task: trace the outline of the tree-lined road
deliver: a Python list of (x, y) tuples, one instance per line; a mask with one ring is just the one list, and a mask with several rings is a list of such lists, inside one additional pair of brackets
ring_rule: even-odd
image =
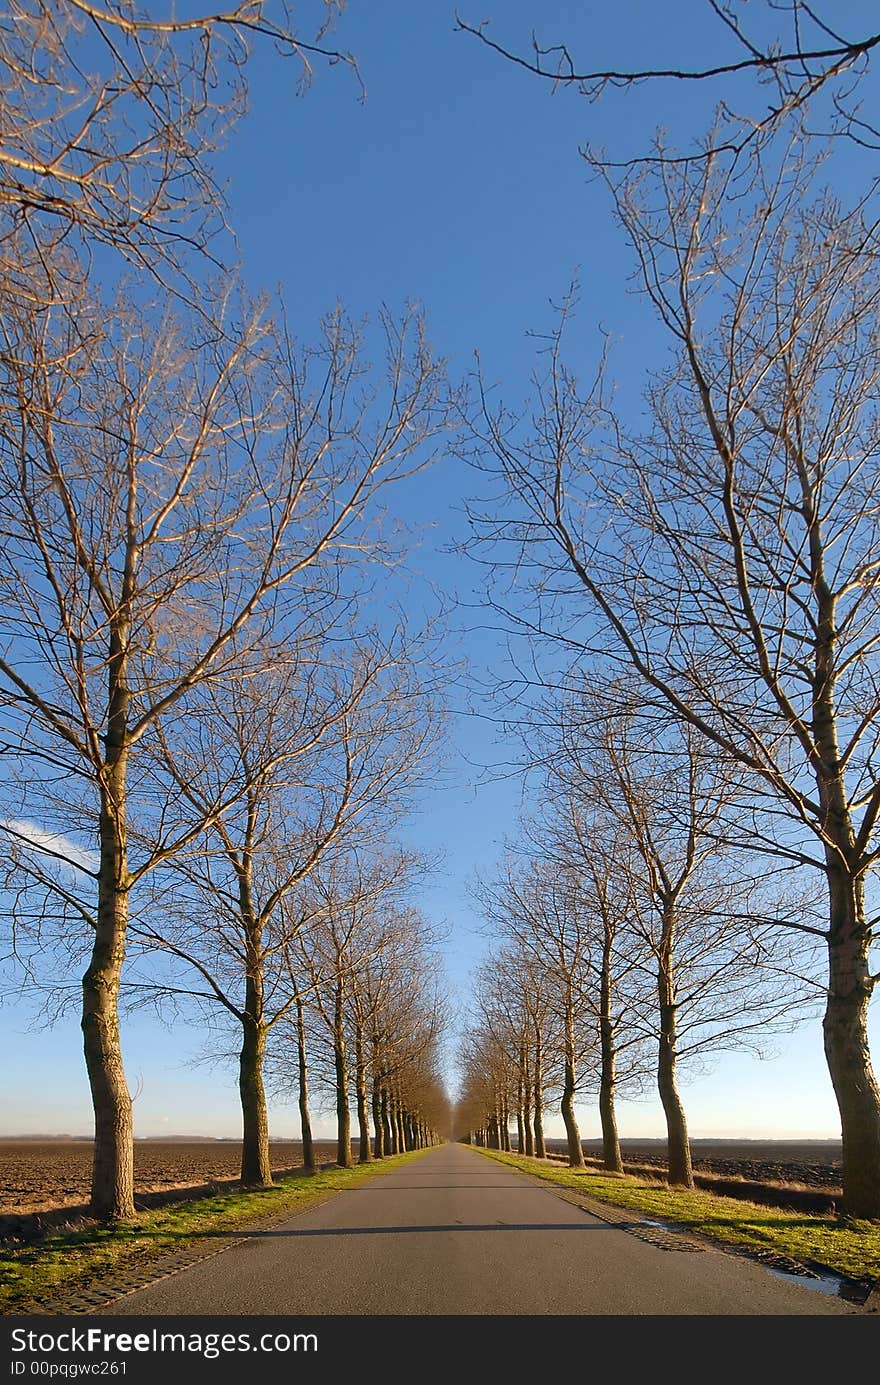
[(431, 1314), (822, 1315), (859, 1312), (843, 1300), (782, 1279), (757, 1263), (651, 1229), (634, 1214), (608, 1212), (609, 1221), (590, 1214), (550, 1187), (462, 1146), (446, 1145), (266, 1231), (243, 1233), (240, 1244), (101, 1308), (102, 1315), (206, 1314), (363, 1315)]

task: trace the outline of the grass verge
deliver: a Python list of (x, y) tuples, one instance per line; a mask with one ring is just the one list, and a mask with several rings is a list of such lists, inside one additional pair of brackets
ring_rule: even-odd
[(59, 1293), (84, 1287), (111, 1271), (139, 1268), (169, 1251), (180, 1250), (204, 1237), (221, 1236), (226, 1232), (256, 1229), (263, 1223), (309, 1207), (331, 1195), (360, 1185), (427, 1152), (420, 1150), (349, 1169), (328, 1168), (314, 1175), (294, 1175), (263, 1191), (234, 1191), (175, 1204), (141, 1213), (136, 1222), (111, 1228), (92, 1223), (46, 1236), (42, 1241), (19, 1247), (0, 1245), (0, 1313), (14, 1313)]
[(874, 1285), (880, 1282), (880, 1225), (769, 1207), (699, 1190), (671, 1188), (664, 1182), (627, 1175), (613, 1175), (568, 1169), (538, 1159), (479, 1148), (478, 1152), (522, 1171), (616, 1207), (630, 1209), (683, 1226), (696, 1233), (747, 1250), (813, 1267), (824, 1267), (853, 1280)]

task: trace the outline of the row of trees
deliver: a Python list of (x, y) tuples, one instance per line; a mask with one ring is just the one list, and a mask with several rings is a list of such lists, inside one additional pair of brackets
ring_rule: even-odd
[[(644, 424), (615, 398), (604, 361), (585, 387), (565, 360), (566, 305), (529, 405), (515, 414), (498, 407), (481, 382), (476, 464), (491, 477), (491, 499), (472, 506), (474, 536), (496, 579), (494, 603), (508, 625), (528, 640), (539, 679), (574, 693), (597, 680), (636, 676), (642, 712), (735, 772), (737, 808), (718, 823), (725, 841), (765, 858), (809, 896), (811, 877), (824, 893), (824, 920), (809, 909), (780, 918), (775, 934), (785, 953), (792, 935), (816, 940), (825, 952), (823, 1029), (826, 1058), (842, 1121), (844, 1206), (852, 1216), (880, 1217), (880, 1095), (870, 1056), (867, 1010), (877, 981), (874, 882), (878, 857), (880, 694), (877, 452), (878, 302), (876, 172), (870, 159), (862, 178), (857, 150), (875, 146), (876, 133), (862, 117), (857, 88), (878, 40), (874, 33), (846, 42), (813, 7), (792, 0), (793, 44), (749, 42), (738, 5), (711, 5), (742, 51), (735, 66), (767, 76), (778, 96), (765, 119), (739, 118), (723, 105), (710, 132), (683, 152), (659, 143), (623, 166), (588, 155), (633, 255), (637, 282), (668, 349), (646, 386)], [(635, 72), (580, 73), (560, 46), (554, 75), (591, 95)], [(843, 149), (852, 160), (837, 178), (833, 155)], [(827, 119), (838, 143), (813, 133)], [(522, 699), (536, 678), (519, 678)], [(711, 78), (707, 70), (665, 75)]]
[[(436, 748), (439, 711), (432, 631), (375, 607), (371, 583), (398, 561), (403, 541), (383, 524), (384, 495), (429, 462), (449, 419), (443, 368), (430, 351), (418, 315), (382, 316), (375, 337), (382, 363), (369, 365), (362, 332), (334, 310), (314, 346), (297, 343), (278, 303), (250, 299), (231, 271), (218, 272), (225, 216), (211, 161), (244, 100), (249, 38), (266, 34), (309, 74), (314, 57), (339, 58), (320, 34), (310, 43), (275, 22), (260, 2), (204, 18), (156, 20), (121, 2), (97, 8), (81, 0), (16, 0), (0, 32), (3, 90), (0, 294), (0, 695), (12, 948), (28, 980), (57, 989), (82, 952), (82, 1033), (96, 1123), (92, 1212), (119, 1219), (134, 1213), (132, 1106), (121, 1053), (120, 1004), (161, 994), (213, 1002), (241, 1027), (240, 1082), (245, 1132), (242, 1174), (247, 1183), (269, 1179), (262, 1069), (268, 1034), (304, 1006), (323, 1008), (334, 986), (338, 1043), (348, 1031), (370, 951), (333, 953), (354, 909), (380, 934), (393, 881), (394, 831)], [(413, 1141), (436, 1123), (435, 1018), (395, 1006), (373, 975), (374, 1093), (392, 1147), (400, 1143), (405, 1111)], [(338, 1049), (339, 1083), (348, 1071), (344, 1049)], [(366, 1068), (356, 1059), (359, 1102)]]
[(761, 1050), (773, 1034), (796, 1021), (816, 996), (813, 957), (803, 945), (783, 952), (778, 931), (791, 917), (799, 922), (810, 904), (764, 878), (760, 884), (732, 846), (728, 824), (741, 805), (742, 777), (690, 731), (646, 715), (631, 683), (583, 690), (546, 719), (542, 802), (496, 876), (477, 891), (496, 948), (477, 978), (477, 1012), (463, 1052), (464, 1096), (459, 1118), (475, 1138), (504, 1148), (509, 1115), (516, 1113), (519, 1151), (543, 1154), (545, 1101), (558, 1095), (571, 1166), (584, 1165), (575, 1101), (589, 1092), (598, 1096), (605, 1168), (623, 1170), (615, 1104), (618, 1091), (643, 1095), (653, 1069), (666, 1123), (670, 1183), (693, 1185), (686, 1115), (678, 1078), (681, 1065), (703, 1064), (724, 1048)]
[[(321, 1105), (335, 1111), (338, 1164), (352, 1166), (352, 1104), (356, 1111), (359, 1162), (423, 1145), (445, 1126), (441, 1042), (445, 1007), (438, 976), (437, 940), (406, 898), (416, 864), (401, 852), (367, 854), (362, 826), (355, 846), (322, 851), (320, 863), (292, 886), (292, 842), (284, 842), (280, 856), (267, 838), (232, 847), (224, 860), (204, 849), (186, 872), (194, 890), (173, 893), (175, 916), (159, 927), (154, 909), (131, 924), (131, 937), (142, 951), (128, 992), (175, 1012), (197, 1005), (211, 1056), (228, 1054), (231, 1034), (238, 1040), (238, 1083), (242, 1113), (242, 1183), (252, 1187), (272, 1184), (266, 1088), (287, 1104), (296, 1090), (305, 1167), (316, 1168), (309, 1093), (318, 1091)], [(156, 952), (167, 964), (157, 976)], [(230, 838), (230, 823), (223, 821), (221, 835)]]
[[(447, 1014), (439, 980), (435, 938), (417, 913), (387, 899), (393, 878), (384, 862), (365, 879), (359, 872), (355, 888), (340, 889), (341, 880), (316, 880), (315, 887), (323, 903), (318, 926), (300, 937), (297, 962), (304, 984), (296, 991), (295, 1012), (287, 1026), (296, 1030), (296, 1070), (305, 1166), (315, 1167), (308, 1098), (307, 1050), (312, 1054), (318, 1086), (332, 1093), (337, 1132), (336, 1162), (343, 1168), (352, 1165), (351, 1105), (353, 1095), (357, 1124), (357, 1159), (359, 1163), (436, 1143), (448, 1130), (448, 1099), (442, 1079), (442, 1036)], [(277, 1047), (272, 1066), (277, 1087), (288, 1087), (291, 1044)], [(381, 915), (376, 908), (377, 888), (383, 899)], [(393, 863), (396, 876), (405, 861)]]

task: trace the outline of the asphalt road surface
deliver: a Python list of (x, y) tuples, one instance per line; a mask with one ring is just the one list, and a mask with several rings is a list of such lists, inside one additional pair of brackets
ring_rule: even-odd
[(747, 1258), (711, 1249), (640, 1221), (637, 1215), (606, 1209), (598, 1217), (577, 1206), (577, 1194), (561, 1193), (463, 1146), (448, 1145), (292, 1217), (289, 1223), (261, 1232), (247, 1232), (230, 1249), (101, 1307), (101, 1315), (207, 1314), (350, 1315), (515, 1314), (612, 1315), (837, 1315), (860, 1311), (840, 1298), (785, 1279)]

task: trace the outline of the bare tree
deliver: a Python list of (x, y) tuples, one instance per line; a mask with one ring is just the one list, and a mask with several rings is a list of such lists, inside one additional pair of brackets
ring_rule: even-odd
[(509, 1128), (511, 1111), (516, 1109), (518, 1120), (518, 1149), (522, 1151), (524, 1132), (522, 1120), (520, 1049), (521, 1032), (515, 1028), (516, 991), (508, 992), (502, 988), (501, 979), (495, 967), (496, 958), (490, 955), (478, 971), (475, 988), (475, 1032), (482, 1037), (483, 1060), (491, 1077), (492, 1101), (489, 1116), (489, 1145), (509, 1152), (510, 1146)]
[(449, 1022), (449, 1009), (441, 980), (436, 932), (417, 911), (406, 909), (400, 917), (389, 920), (396, 953), (395, 964), (386, 975), (386, 988), (373, 1022), (373, 1109), (378, 1106), (386, 1155), (435, 1142), (444, 1129), (449, 1107), (441, 1074), (443, 1059), (441, 1043)]
[(341, 5), (332, 0), (314, 4), (314, 36), (293, 32), (285, 6), (254, 0), (201, 16), (147, 15), (127, 0), (9, 0), (0, 27), (0, 256), (4, 269), (4, 293), (24, 291), (17, 271), (23, 259), (40, 263), (46, 276), (45, 294), (64, 293), (72, 254), (81, 272), (97, 247), (109, 247), (131, 265), (147, 269), (169, 287), (193, 295), (195, 275), (223, 223), (223, 199), (211, 161), (246, 102), (246, 68), (251, 42), (261, 40), (295, 59), (303, 83), (309, 80), (315, 61), (354, 63), (351, 57), (326, 44), (327, 26)]
[[(880, 41), (876, 25), (867, 19), (858, 33), (842, 34), (833, 5), (797, 0), (771, 0), (746, 14), (746, 0), (706, 0), (707, 9), (721, 25), (720, 35), (729, 45), (728, 53), (720, 50), (718, 59), (691, 67), (676, 65), (634, 68), (622, 61), (619, 65), (593, 68), (579, 63), (567, 42), (543, 43), (533, 34), (529, 49), (512, 49), (491, 38), (487, 22), (473, 23), (457, 16), (457, 28), (515, 66), (549, 83), (553, 89), (570, 87), (591, 102), (613, 89), (626, 89), (649, 81), (689, 87), (710, 82), (714, 89), (724, 93), (742, 88), (728, 79), (754, 79), (759, 98), (734, 111), (726, 98), (720, 108), (730, 127), (723, 147), (738, 155), (777, 130), (788, 117), (810, 110), (824, 95), (832, 127), (847, 134), (857, 145), (880, 149), (880, 128), (864, 114), (859, 89)], [(680, 158), (702, 158), (702, 154), (683, 154)]]
[[(357, 973), (355, 1025), (364, 1029), (368, 1047), (374, 1157), (379, 1158), (391, 1153), (399, 1146), (399, 1132), (395, 1132), (391, 1116), (395, 1090), (409, 1066), (423, 1064), (426, 1052), (434, 1062), (435, 1044), (446, 1020), (436, 977), (437, 932), (417, 910), (399, 907), (391, 910), (384, 908), (381, 923), (383, 944)], [(431, 1097), (431, 1111), (437, 1105)]]
[[(344, 628), (298, 632), (292, 646), (271, 646), (238, 668), (228, 686), (208, 685), (202, 707), (186, 706), (179, 720), (180, 736), (162, 735), (161, 772), (209, 829), (187, 857), (174, 860), (169, 873), (182, 882), (176, 906), (165, 911), (170, 923), (141, 924), (135, 931), (191, 965), (208, 985), (207, 999), (216, 999), (242, 1027), (239, 1079), (243, 1118), (242, 1183), (266, 1187), (271, 1181), (263, 1065), (268, 1035), (302, 997), (289, 961), (300, 932), (322, 918), (322, 901), (303, 894), (302, 885), (330, 853), (355, 835), (365, 843), (376, 820), (389, 820), (394, 792), (411, 787), (435, 741), (434, 719), (427, 698), (417, 698), (413, 669), (406, 666), (417, 645), (400, 632), (387, 641), (361, 639), (341, 658), (332, 647), (343, 646)], [(232, 788), (233, 803), (219, 818), (212, 808)]]
[[(351, 1093), (353, 1084), (358, 1126), (360, 1163), (422, 1147), (437, 1130), (439, 1080), (437, 1044), (445, 1022), (445, 1010), (436, 985), (433, 934), (420, 916), (400, 898), (412, 884), (417, 860), (400, 851), (370, 856), (356, 852), (312, 883), (320, 916), (319, 929), (305, 937), (300, 949), (312, 986), (309, 1004), (323, 1034), (327, 1061), (324, 1071), (318, 1070), (318, 1082), (332, 1104), (337, 1126), (337, 1164), (351, 1166)], [(371, 1106), (375, 1145), (370, 1147), (370, 1110)]]
[[(435, 942), (421, 916), (411, 909), (384, 899), (373, 921), (377, 946), (361, 948), (361, 962), (352, 969), (349, 991), (350, 1024), (354, 1039), (355, 1061), (354, 1071), (359, 1138), (359, 1162), (365, 1163), (386, 1153), (382, 1114), (383, 1082), (388, 1076), (401, 1010), (405, 1008), (404, 997), (416, 987), (423, 978), (426, 961)], [(370, 1140), (370, 1112), (372, 1108), (373, 1144)]]
[(504, 1111), (504, 1134), (507, 1129), (507, 1109), (513, 1102), (517, 1123), (517, 1151), (530, 1155), (534, 1153), (533, 1129), (531, 1123), (533, 1096), (532, 1016), (526, 994), (529, 958), (514, 949), (502, 948), (492, 953), (478, 970), (475, 983), (475, 1003), (479, 1030), (491, 1034), (503, 1058), (504, 1066), (500, 1105)]
[(447, 1019), (447, 1006), (437, 990), (426, 994), (418, 1008), (412, 1004), (401, 1015), (400, 1041), (397, 1046), (399, 1057), (398, 1097), (403, 1133), (402, 1150), (414, 1150), (438, 1143), (446, 1126), (449, 1104), (441, 1074), (442, 1062), (441, 1038)]
[(0, 671), (8, 776), (5, 821), (36, 821), (51, 832), (95, 832), (94, 902), (85, 909), (67, 901), (94, 930), (92, 956), (83, 981), (83, 1033), (97, 1122), (92, 1208), (97, 1215), (122, 1218), (133, 1213), (131, 1112), (119, 1045), (117, 1006), (132, 889), (191, 840), (191, 822), (178, 838), (162, 829), (136, 862), (129, 862), (129, 786), (140, 782), (139, 758), (160, 725), (200, 687), (223, 676), (269, 628), (291, 631), (304, 616), (346, 596), (346, 567), (388, 552), (371, 522), (379, 493), (427, 460), (425, 446), (439, 422), (441, 377), (415, 320), (385, 321), (388, 354), (383, 398), (367, 394), (357, 339), (338, 312), (328, 320), (320, 349), (303, 353), (257, 308), (234, 325), (232, 306), (222, 302), (186, 320), (118, 302), (110, 314), (95, 300), (77, 311), (21, 310), (9, 302), (0, 327), (0, 580), (4, 609)]
[(555, 1085), (558, 1043), (548, 1037), (555, 1027), (549, 1021), (555, 982), (536, 961), (532, 949), (515, 943), (492, 950), (474, 977), (472, 1021), (463, 1033), (459, 1054), (459, 1096), (456, 1109), (457, 1128), (471, 1143), (509, 1151), (509, 1120), (512, 1107), (517, 1120), (517, 1151), (528, 1156), (546, 1157), (543, 1117), (545, 1088)]
[(568, 727), (567, 738), (558, 715), (548, 715), (546, 738), (546, 783), (541, 814), (528, 826), (533, 849), (540, 849), (548, 862), (558, 862), (581, 878), (585, 908), (584, 926), (596, 935), (587, 957), (593, 980), (582, 996), (591, 1013), (598, 1035), (599, 1058), (598, 1099), (605, 1169), (622, 1173), (623, 1165), (616, 1112), (617, 1090), (641, 1090), (647, 1069), (645, 1016), (651, 979), (645, 938), (632, 927), (640, 896), (634, 888), (639, 875), (632, 867), (632, 841), (603, 805), (593, 786), (598, 761), (590, 759), (590, 775), (584, 773), (584, 748)]
[(504, 1106), (513, 1078), (511, 1058), (491, 1025), (487, 1026), (479, 1022), (463, 1034), (459, 1057), (459, 1067), (461, 1076), (458, 1106), (458, 1120), (465, 1119), (473, 1142), (484, 1147), (505, 1150), (509, 1149), (509, 1140), (505, 1139)]
[[(562, 1076), (561, 1111), (566, 1130), (569, 1164), (574, 1167), (583, 1167), (583, 1152), (574, 1105), (580, 1081), (580, 1065), (595, 1047), (595, 1029), (587, 1020), (588, 1009), (582, 1000), (589, 983), (590, 950), (594, 941), (585, 921), (586, 911), (581, 882), (573, 871), (535, 858), (522, 867), (509, 862), (501, 870), (496, 883), (478, 887), (478, 896), (485, 918), (502, 937), (515, 943), (545, 976), (549, 1013), (555, 1016)], [(549, 1075), (545, 1066), (542, 1075), (542, 1085)]]
[(296, 997), (296, 1039), (298, 1107), (300, 1122), (303, 1159), (303, 1165), (307, 1172), (315, 1172), (316, 1168), (309, 1102), (308, 1069), (308, 1061), (304, 1001), (303, 995), (294, 978), (294, 990)]
[[(875, 929), (865, 891), (878, 854), (880, 685), (876, 656), (880, 570), (878, 553), (875, 391), (880, 362), (876, 236), (869, 204), (846, 213), (831, 195), (806, 196), (814, 172), (797, 142), (775, 165), (757, 159), (746, 177), (712, 158), (699, 165), (662, 166), (614, 188), (619, 219), (636, 250), (642, 285), (670, 337), (673, 364), (648, 392), (655, 428), (648, 437), (633, 436), (604, 408), (600, 389), (586, 396), (562, 362), (557, 336), (536, 417), (537, 435), (522, 443), (495, 414), (485, 440), (507, 481), (511, 507), (491, 531), (513, 541), (523, 563), (535, 562), (537, 610), (529, 624), (629, 665), (642, 676), (642, 698), (699, 732), (761, 785), (743, 806), (737, 829), (755, 848), (821, 872), (827, 885), (828, 927), (791, 918), (782, 922), (824, 942), (829, 962), (824, 1047), (842, 1121), (845, 1210), (855, 1216), (880, 1217), (880, 1094), (871, 1064), (866, 1023), (875, 976), (870, 968)], [(569, 613), (580, 599), (585, 623), (573, 636)]]
[(800, 990), (780, 986), (780, 967), (765, 971), (757, 963), (768, 950), (767, 928), (744, 931), (740, 920), (749, 914), (749, 896), (754, 892), (748, 865), (735, 862), (723, 843), (723, 822), (736, 779), (718, 753), (694, 728), (674, 725), (664, 734), (653, 719), (640, 717), (632, 702), (597, 727), (587, 698), (567, 726), (566, 753), (583, 789), (598, 801), (628, 838), (633, 850), (617, 862), (629, 865), (627, 928), (640, 939), (652, 965), (656, 997), (655, 1020), (650, 1029), (657, 1042), (657, 1085), (667, 1123), (669, 1182), (693, 1186), (685, 1112), (676, 1077), (680, 1061), (731, 1047), (758, 1046), (804, 1002)]
[[(401, 851), (368, 855), (356, 847), (315, 877), (311, 884), (320, 925), (302, 952), (312, 981), (312, 1002), (326, 1029), (332, 1055), (334, 1100), (337, 1126), (337, 1162), (341, 1168), (352, 1166), (350, 1080), (354, 1076), (360, 1140), (360, 1163), (369, 1160), (368, 1093), (367, 1002), (363, 991), (371, 968), (380, 962), (398, 929), (399, 921), (394, 906), (404, 888), (411, 883), (416, 860)], [(352, 1066), (350, 1049), (353, 1043), (355, 1062)]]

